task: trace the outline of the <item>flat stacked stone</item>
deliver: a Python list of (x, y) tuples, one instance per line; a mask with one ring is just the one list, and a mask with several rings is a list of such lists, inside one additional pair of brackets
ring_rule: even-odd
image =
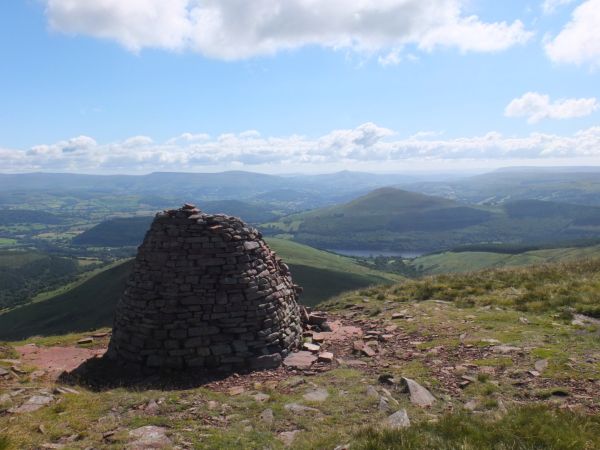
[(118, 303), (108, 357), (137, 366), (161, 369), (188, 369), (224, 371), (277, 367), (286, 355), (300, 344), (302, 333), (301, 318), (297, 298), (300, 288), (294, 285), (288, 268), (263, 240), (260, 233), (235, 217), (205, 214), (187, 203), (183, 208), (157, 214), (139, 249), (127, 289)]

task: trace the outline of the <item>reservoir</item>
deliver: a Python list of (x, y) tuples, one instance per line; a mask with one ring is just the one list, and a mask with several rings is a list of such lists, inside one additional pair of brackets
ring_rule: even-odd
[(327, 249), (327, 251), (335, 253), (346, 256), (365, 258), (380, 256), (389, 257), (400, 257), (408, 259), (415, 258), (423, 255), (427, 253), (422, 251), (400, 251), (370, 250), (344, 249)]

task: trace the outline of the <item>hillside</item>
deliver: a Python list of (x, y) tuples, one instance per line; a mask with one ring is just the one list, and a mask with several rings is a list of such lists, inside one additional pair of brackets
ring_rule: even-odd
[(600, 174), (597, 167), (574, 167), (540, 168), (524, 167), (503, 169), (484, 174), (449, 182), (419, 182), (402, 186), (406, 189), (431, 195), (435, 195), (470, 203), (499, 204), (517, 200), (526, 200), (530, 199), (595, 206), (600, 206)]
[(35, 251), (18, 251), (0, 250), (0, 310), (23, 303), (41, 291), (51, 289), (72, 280), (80, 271), (79, 265), (76, 259), (57, 256)]
[(405, 251), (431, 252), (468, 244), (485, 243), (510, 243), (562, 241), (600, 236), (600, 208), (531, 200), (516, 201), (493, 207), (472, 206), (445, 199), (392, 188), (386, 188), (377, 190), (345, 204), (289, 216), (274, 223), (266, 224), (262, 227), (271, 234), (283, 233), (292, 236), (294, 240), (319, 248), (338, 249)]
[[(152, 222), (153, 216), (140, 216), (109, 219), (94, 226), (75, 237), (72, 242), (76, 245), (96, 247), (109, 247), (136, 246), (141, 243), (147, 230)], [(208, 213), (222, 213), (237, 217), (242, 217), (249, 223), (254, 224), (273, 220), (278, 217), (269, 206), (234, 200), (223, 200), (221, 201), (210, 201), (202, 202), (201, 206), (202, 210)]]
[(493, 252), (472, 251), (446, 252), (419, 257), (409, 261), (408, 264), (422, 274), (430, 275), (435, 274), (468, 272), (491, 268), (516, 267), (541, 264), (545, 263), (574, 261), (600, 257), (600, 245), (587, 247), (571, 247), (529, 251), (512, 254)]
[[(599, 316), (600, 265), (599, 260), (522, 269), (490, 270), (467, 275), (444, 275), (346, 293), (321, 305), (324, 315), (337, 332), (316, 334), (309, 331), (306, 338), (335, 356), (332, 362), (316, 362), (306, 367), (282, 367), (264, 372), (238, 373), (215, 380), (175, 379), (171, 377), (129, 378), (98, 360), (80, 363), (104, 350), (108, 342), (105, 331), (84, 345), (75, 344), (90, 334), (56, 336), (5, 343), (0, 350), (18, 369), (10, 378), (0, 379), (0, 386), (10, 394), (0, 405), (0, 439), (8, 449), (41, 448), (76, 443), (76, 448), (126, 448), (143, 435), (150, 443), (195, 448), (292, 448), (298, 450), (343, 448), (350, 442), (352, 450), (425, 449), (591, 449), (600, 447), (600, 404), (597, 396), (600, 373), (600, 322), (579, 313)], [(72, 373), (57, 379), (55, 355), (68, 351), (72, 355)], [(33, 399), (46, 402), (33, 412), (26, 409)], [(10, 408), (23, 408), (19, 415), (8, 412)]]
[(0, 212), (0, 226), (7, 226), (20, 224), (24, 224), (28, 225), (35, 224), (54, 225), (63, 223), (64, 219), (58, 215), (53, 214), (41, 211), (18, 209), (2, 209)]
[(106, 326), (111, 326), (116, 303), (120, 295), (125, 290), (125, 283), (131, 269), (132, 262), (125, 262), (112, 267), (108, 268), (71, 289), (42, 301), (25, 305), (0, 315), (0, 340), (15, 340), (37, 335), (64, 334), (74, 332), (81, 332)]
[[(80, 332), (105, 326), (111, 326), (116, 302), (125, 288), (125, 281), (131, 269), (132, 262), (126, 262), (108, 268), (65, 292), (61, 292), (48, 299), (21, 307), (0, 315), (0, 339), (20, 339), (35, 335), (62, 334), (70, 332)], [(352, 259), (317, 250), (300, 244), (279, 239), (272, 239), (267, 242), (288, 264), (295, 282), (305, 288), (300, 300), (305, 305), (314, 305), (342, 292), (378, 284), (389, 284), (403, 280), (400, 276), (365, 268)]]

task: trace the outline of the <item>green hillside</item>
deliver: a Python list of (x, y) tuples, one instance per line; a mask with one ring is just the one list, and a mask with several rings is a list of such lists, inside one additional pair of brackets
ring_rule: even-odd
[[(21, 339), (34, 335), (50, 335), (84, 331), (112, 325), (112, 315), (118, 299), (125, 288), (125, 282), (132, 266), (132, 260), (112, 266), (81, 283), (75, 284), (71, 289), (39, 302), (29, 304), (0, 315), (0, 339), (7, 340)], [(269, 244), (288, 264), (295, 282), (305, 289), (299, 301), (307, 305), (314, 305), (347, 290), (357, 289), (376, 284), (391, 284), (403, 279), (396, 275), (369, 269), (360, 265), (353, 259), (332, 254), (292, 242), (279, 239), (270, 239)]]
[(35, 335), (49, 335), (85, 331), (111, 325), (116, 302), (125, 287), (125, 283), (133, 263), (129, 261), (109, 268), (70, 290), (45, 300), (20, 307), (0, 315), (0, 339), (7, 340), (16, 340)]
[(446, 252), (423, 256), (412, 260), (408, 264), (416, 269), (421, 274), (436, 274), (469, 272), (491, 268), (516, 267), (547, 263), (583, 260), (590, 258), (600, 257), (600, 245), (595, 246), (579, 248), (575, 247), (528, 251), (515, 254), (510, 254), (491, 252)]
[(36, 251), (20, 251), (0, 250), (0, 309), (14, 306), (23, 303), (33, 296), (42, 291), (51, 289), (72, 279), (79, 273), (79, 265), (76, 259), (51, 255)]
[(42, 211), (19, 209), (2, 209), (0, 212), (0, 226), (4, 226), (20, 224), (37, 224), (54, 225), (63, 223), (64, 219), (57, 215)]
[(562, 241), (596, 237), (600, 236), (600, 208), (531, 200), (516, 201), (493, 207), (473, 206), (465, 205), (446, 199), (391, 188), (379, 189), (348, 203), (289, 216), (263, 227), (270, 234), (286, 234), (295, 240), (319, 248), (338, 249), (412, 251), (432, 252), (464, 245), (483, 243), (522, 243)]
[[(80, 234), (73, 239), (73, 244), (82, 246), (105, 247), (137, 246), (141, 243), (148, 228), (153, 220), (153, 216), (141, 216), (109, 219), (98, 224)], [(238, 217), (242, 217), (249, 223), (259, 223), (274, 220), (278, 217), (269, 206), (262, 204), (256, 204), (234, 200), (224, 200), (220, 201), (204, 201), (200, 206), (202, 210), (208, 213), (222, 213)]]
[(502, 169), (493, 172), (466, 178), (455, 181), (419, 182), (402, 186), (410, 190), (471, 203), (500, 204), (512, 201), (533, 199), (583, 205), (600, 206), (600, 176), (597, 168), (593, 167), (566, 168), (568, 167), (546, 168), (525, 167)]

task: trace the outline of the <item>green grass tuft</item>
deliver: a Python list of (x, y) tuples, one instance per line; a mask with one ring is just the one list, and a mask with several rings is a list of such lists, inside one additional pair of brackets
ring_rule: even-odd
[(600, 448), (600, 417), (580, 415), (573, 413), (555, 410), (540, 406), (529, 406), (510, 411), (497, 421), (467, 413), (457, 413), (445, 416), (435, 423), (423, 422), (402, 430), (394, 431), (382, 431), (372, 428), (362, 431), (357, 437), (357, 441), (352, 447), (357, 450), (408, 450), (429, 449), (448, 450), (452, 449), (471, 450), (488, 450), (579, 449)]
[(1, 435), (0, 436), (0, 450), (8, 450), (10, 442), (9, 441), (8, 437)]

